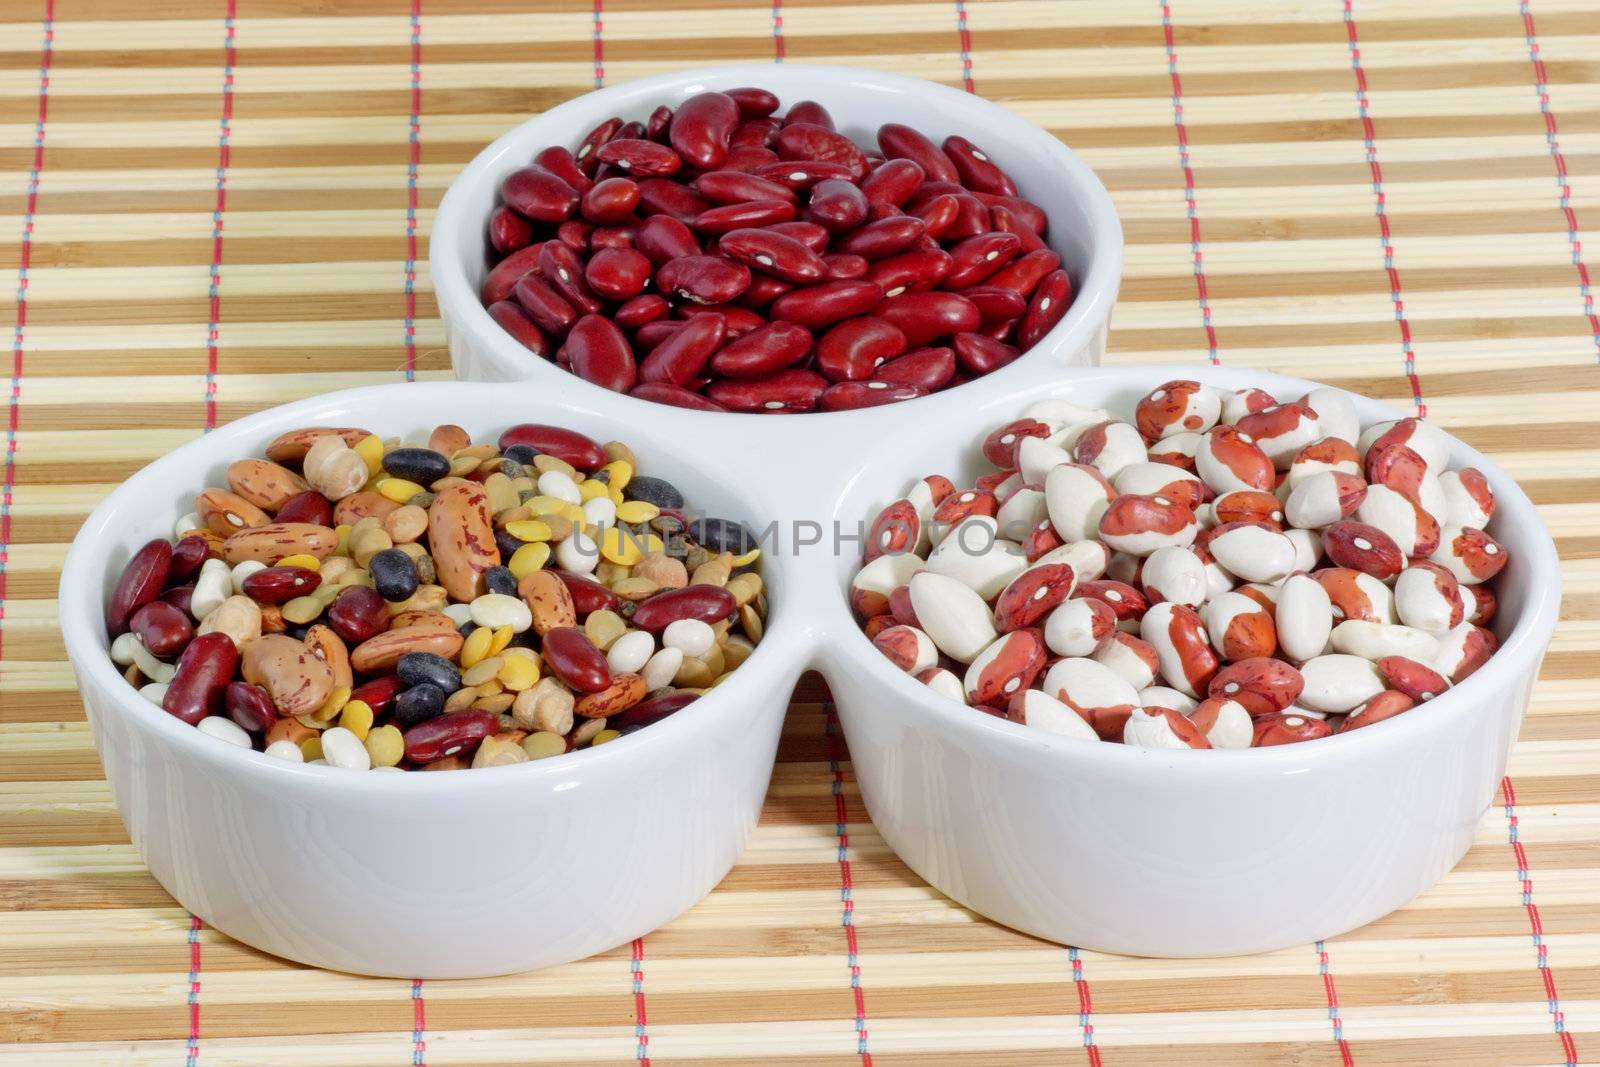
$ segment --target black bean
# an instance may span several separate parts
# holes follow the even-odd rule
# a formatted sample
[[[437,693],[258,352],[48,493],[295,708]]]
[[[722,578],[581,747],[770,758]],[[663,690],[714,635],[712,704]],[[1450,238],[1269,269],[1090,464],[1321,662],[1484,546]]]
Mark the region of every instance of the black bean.
[[[539,452],[531,446],[522,444],[515,444],[504,450],[502,457],[524,466],[531,466]]]
[[[716,518],[695,519],[688,527],[688,534],[696,543],[715,553],[726,551],[736,555],[742,555],[757,546],[754,536],[743,524],[731,520]]]
[[[403,730],[437,717],[443,713],[446,695],[442,689],[430,682],[411,686],[397,694],[391,706],[392,716]]]
[[[496,545],[502,558],[508,559],[525,543],[502,529],[495,529],[495,536]]]
[[[286,624],[284,632],[285,635],[299,640],[304,640],[313,622],[305,624]]]
[[[649,476],[635,475],[624,488],[624,499],[629,500],[641,500],[665,509],[681,509],[684,504],[684,497],[678,489],[666,480]]]
[[[405,601],[415,593],[419,584],[419,576],[415,563],[407,553],[397,548],[388,548],[375,553],[369,560],[368,569],[377,591],[386,601],[393,602]]]
[[[402,447],[389,452],[383,456],[383,469],[392,476],[407,479],[425,487],[448,475],[450,471],[450,460],[442,454],[432,449],[421,447]]]
[[[446,695],[456,692],[462,685],[458,668],[444,657],[429,652],[411,652],[401,656],[396,666],[396,672],[402,681],[410,687],[430,683]]]
[[[507,567],[499,564],[490,568],[484,572],[484,579],[487,590],[492,593],[499,593],[513,596],[517,595],[518,581]]]

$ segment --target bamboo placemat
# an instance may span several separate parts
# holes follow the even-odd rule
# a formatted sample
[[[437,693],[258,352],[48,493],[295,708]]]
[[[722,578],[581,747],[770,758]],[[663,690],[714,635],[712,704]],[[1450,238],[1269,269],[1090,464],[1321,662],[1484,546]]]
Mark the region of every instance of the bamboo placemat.
[[[1582,0],[1372,0],[892,3],[595,0],[510,4],[454,0],[172,0],[140,9],[108,0],[4,0],[0,13],[0,265],[17,279],[16,300],[0,303],[13,348],[0,550],[0,1062],[22,1064],[357,1065],[645,1062],[1239,1064],[1572,1064],[1600,1057],[1600,625],[1599,325],[1590,284],[1600,200],[1600,19]],[[556,970],[494,981],[418,983],[360,979],[287,965],[228,941],[178,909],[144,871],[112,809],[55,628],[55,584],[66,541],[111,482],[208,426],[275,403],[350,384],[447,375],[447,357],[423,262],[433,207],[458,166],[513,122],[594,86],[690,63],[785,58],[859,63],[965,85],[1052,129],[1100,171],[1122,214],[1130,245],[1110,358],[1128,363],[1194,358],[1287,371],[1415,405],[1522,477],[1561,546],[1567,591],[1562,621],[1502,791],[1462,866],[1397,914],[1335,941],[1252,958],[1161,963],[1070,951],[998,928],[940,898],[890,855],[861,808],[841,741],[814,688],[796,695],[762,824],[741,864],[699,908],[630,947]]]

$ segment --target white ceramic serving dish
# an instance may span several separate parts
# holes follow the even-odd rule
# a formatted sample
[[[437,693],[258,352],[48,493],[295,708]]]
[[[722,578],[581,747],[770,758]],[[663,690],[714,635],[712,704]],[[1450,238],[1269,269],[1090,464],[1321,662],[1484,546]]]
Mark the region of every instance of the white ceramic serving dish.
[[[532,355],[489,318],[477,295],[488,270],[486,224],[502,180],[551,144],[574,148],[591,129],[612,115],[641,120],[660,104],[673,104],[705,90],[756,85],[776,93],[786,106],[807,98],[828,106],[843,132],[863,146],[874,146],[877,127],[889,121],[912,125],[937,140],[956,133],[972,139],[1016,180],[1020,193],[1041,206],[1051,219],[1048,240],[1075,281],[1076,293],[1069,315],[1024,357],[986,377],[1001,388],[1028,364],[1045,363],[1055,367],[1098,365],[1104,353],[1107,326],[1121,276],[1123,247],[1121,228],[1108,194],[1094,173],[1052,134],[975,95],[925,80],[855,68],[784,63],[727,65],[674,72],[591,92],[525,121],[495,141],[469,164],[449,187],[432,226],[429,265],[455,372],[463,380],[552,382],[572,375]],[[639,416],[657,406],[623,397],[616,408]],[[578,395],[603,391],[586,383]]]

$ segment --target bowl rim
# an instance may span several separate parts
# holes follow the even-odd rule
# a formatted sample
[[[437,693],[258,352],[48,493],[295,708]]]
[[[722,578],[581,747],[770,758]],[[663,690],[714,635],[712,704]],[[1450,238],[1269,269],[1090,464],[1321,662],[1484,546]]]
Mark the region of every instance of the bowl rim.
[[[1429,423],[1450,439],[1454,467],[1475,466],[1490,479],[1496,498],[1496,516],[1511,512],[1530,523],[1536,534],[1517,550],[1530,567],[1526,600],[1508,636],[1484,665],[1464,682],[1407,713],[1352,731],[1302,743],[1256,748],[1207,750],[1150,748],[1057,735],[984,714],[973,714],[971,707],[939,695],[894,666],[871,644],[847,604],[848,582],[860,567],[853,564],[843,588],[835,588],[833,618],[850,633],[824,650],[825,677],[831,669],[861,671],[863,680],[916,709],[911,714],[930,716],[927,727],[981,739],[1021,758],[1031,755],[1069,765],[1088,760],[1101,761],[1100,769],[1186,774],[1202,784],[1213,774],[1256,770],[1272,773],[1293,773],[1361,758],[1369,746],[1415,744],[1436,730],[1450,729],[1452,717],[1470,723],[1469,714],[1483,703],[1459,691],[1478,678],[1483,690],[1504,689],[1546,651],[1555,628],[1561,592],[1560,560],[1552,537],[1523,488],[1496,463],[1435,423]],[[1217,385],[1221,381],[1257,384],[1279,397],[1298,396],[1313,389],[1333,388],[1353,400],[1363,430],[1376,423],[1411,416],[1379,400],[1311,380],[1247,368],[1168,363],[1074,369],[1058,383],[1058,390],[1086,379],[1110,379],[1117,393],[1137,385],[1139,392],[1170,380],[1187,378]]]
[[[960,395],[983,382],[1002,389],[1008,380],[1063,368],[1043,364],[1055,355],[1083,350],[1108,321],[1119,290],[1124,256],[1124,234],[1111,197],[1096,173],[1061,140],[1039,126],[982,97],[930,80],[845,65],[733,63],[687,68],[625,82],[580,95],[511,127],[478,153],[451,181],[436,212],[429,249],[429,268],[436,300],[447,328],[471,333],[476,350],[492,353],[503,367],[521,360],[532,373],[516,375],[516,381],[541,382],[556,374],[573,382],[580,395],[601,394],[620,406],[618,411],[637,415],[670,406],[599,387],[546,361],[535,359],[492,319],[467,280],[470,268],[457,253],[454,241],[438,237],[464,226],[479,227],[483,221],[467,217],[468,188],[476,191],[499,160],[552,121],[587,114],[618,112],[710,80],[726,85],[757,84],[774,74],[845,82],[861,88],[929,99],[930,114],[938,116],[941,104],[986,112],[986,121],[1008,141],[1032,141],[1054,158],[1056,170],[1048,179],[1071,187],[1084,208],[1094,237],[1087,267],[1075,284],[1072,304],[1064,317],[1027,352],[1013,362],[977,379],[902,403],[918,405],[949,394]],[[731,420],[765,418],[760,413],[718,412],[682,409],[694,416]],[[797,412],[810,418],[850,418],[865,409]]]
[[[536,780],[576,779],[591,771],[601,774],[639,759],[655,759],[651,747],[697,743],[696,735],[715,729],[760,703],[774,682],[791,688],[805,668],[807,644],[795,597],[780,598],[770,607],[767,633],[742,666],[692,704],[694,714],[677,713],[599,746],[506,766],[475,768],[467,775],[446,773],[358,774],[343,768],[287,761],[208,736],[162,710],[130,685],[110,658],[104,619],[104,581],[110,562],[96,538],[126,514],[149,509],[140,497],[150,484],[199,457],[225,457],[241,442],[303,426],[336,424],[337,412],[359,408],[378,409],[387,395],[411,396],[420,390],[467,394],[502,389],[494,383],[439,382],[377,384],[330,392],[276,406],[240,418],[157,457],[124,480],[95,507],[74,537],[63,564],[58,590],[58,626],[81,692],[95,688],[106,694],[105,702],[135,730],[154,733],[187,757],[229,773],[279,776],[271,780],[314,789],[338,789],[359,781],[361,788],[396,792],[419,789],[431,794],[496,787],[527,788]],[[521,421],[570,416],[570,410],[554,405],[546,412],[530,405]],[[741,507],[748,507],[748,494],[734,486],[726,489]],[[581,413],[610,417],[578,405]],[[572,780],[554,788],[576,787]]]

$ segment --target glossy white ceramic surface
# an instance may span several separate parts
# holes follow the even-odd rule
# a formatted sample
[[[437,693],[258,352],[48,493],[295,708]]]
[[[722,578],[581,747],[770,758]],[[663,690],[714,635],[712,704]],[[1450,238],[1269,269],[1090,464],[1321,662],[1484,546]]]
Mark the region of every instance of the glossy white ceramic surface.
[[[431,233],[430,270],[456,374],[464,380],[499,381],[527,379],[547,384],[571,374],[533,356],[495,324],[479,302],[478,291],[486,272],[486,222],[502,179],[551,144],[575,147],[592,128],[610,116],[644,119],[658,104],[673,104],[706,89],[758,86],[775,92],[786,106],[805,98],[829,107],[843,133],[865,146],[874,146],[877,127],[890,121],[912,125],[937,140],[952,134],[968,136],[1014,177],[1022,194],[1044,208],[1050,218],[1049,240],[1078,286],[1073,306],[1063,321],[1021,360],[988,376],[998,387],[1015,380],[1027,364],[1048,364],[1056,367],[1098,365],[1104,353],[1107,324],[1120,281],[1123,247],[1121,228],[1109,197],[1096,175],[1053,135],[978,96],[925,80],[848,67],[784,63],[716,66],[655,76],[590,93],[538,115],[503,135],[475,158],[453,182],[442,201]],[[617,408],[643,414],[657,406],[623,397]],[[602,391],[583,382],[579,393]]]

